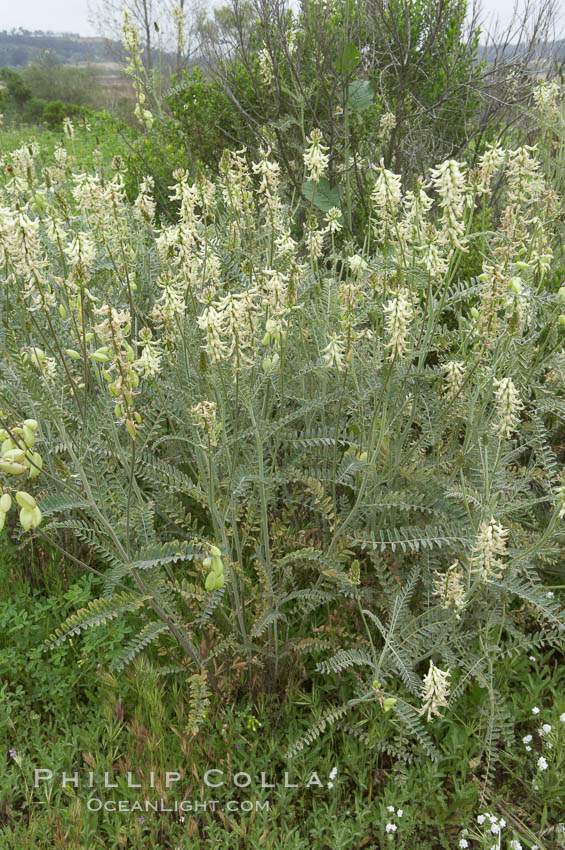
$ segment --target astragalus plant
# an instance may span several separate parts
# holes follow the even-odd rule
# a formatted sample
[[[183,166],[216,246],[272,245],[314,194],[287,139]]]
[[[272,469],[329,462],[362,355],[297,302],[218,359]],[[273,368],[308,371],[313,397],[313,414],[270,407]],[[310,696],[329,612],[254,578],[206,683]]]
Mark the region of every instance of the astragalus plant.
[[[562,617],[545,584],[562,561],[565,502],[558,451],[564,411],[563,304],[543,287],[551,272],[553,223],[560,201],[545,181],[532,148],[488,149],[474,172],[455,160],[442,163],[411,188],[381,165],[374,172],[371,224],[361,245],[346,242],[339,209],[322,217],[286,203],[278,164],[267,148],[251,163],[243,151],[222,154],[218,183],[178,172],[170,193],[179,210],[175,225],[159,226],[148,180],[133,205],[126,200],[119,160],[89,175],[73,169],[64,148],[40,171],[36,147],[28,144],[2,161],[1,215],[2,289],[1,425],[24,454],[16,428],[31,416],[39,425],[34,437],[44,465],[31,487],[43,521],[32,533],[67,551],[75,559],[104,575],[104,595],[63,623],[52,642],[115,617],[136,617],[139,633],[114,662],[120,668],[149,646],[163,670],[187,670],[193,677],[195,729],[212,690],[282,688],[319,662],[328,670],[367,666],[351,705],[372,700],[429,744],[424,723],[447,709],[473,676],[486,685],[494,655],[561,639]],[[475,224],[495,181],[504,183],[504,204],[495,227],[487,232]],[[305,155],[306,176],[315,183],[325,171],[323,140],[314,132]],[[460,279],[461,260],[471,248],[484,258],[478,279]],[[7,471],[1,485],[8,494],[19,485]]]

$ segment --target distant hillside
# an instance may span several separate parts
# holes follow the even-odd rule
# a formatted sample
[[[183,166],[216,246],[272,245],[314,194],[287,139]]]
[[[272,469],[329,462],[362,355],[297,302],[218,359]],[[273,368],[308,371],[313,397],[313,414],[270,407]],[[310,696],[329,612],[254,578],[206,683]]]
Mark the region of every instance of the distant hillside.
[[[105,39],[93,37],[83,37],[75,33],[57,33],[19,29],[10,31],[0,31],[0,67],[9,67],[15,69],[21,69],[32,62],[41,58],[45,51],[50,51],[61,62],[65,64],[91,63],[93,64],[114,61],[122,55],[121,45],[117,42],[109,45]]]

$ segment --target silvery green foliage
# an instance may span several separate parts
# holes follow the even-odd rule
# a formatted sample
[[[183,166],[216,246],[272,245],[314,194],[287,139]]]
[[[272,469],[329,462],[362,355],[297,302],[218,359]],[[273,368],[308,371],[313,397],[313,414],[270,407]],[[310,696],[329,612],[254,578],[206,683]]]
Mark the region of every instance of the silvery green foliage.
[[[287,207],[278,163],[268,148],[251,164],[243,152],[223,154],[217,184],[179,172],[170,193],[178,206],[178,222],[161,228],[155,224],[150,181],[130,206],[119,169],[95,174],[74,173],[64,149],[41,169],[38,149],[28,145],[13,154],[1,191],[0,235],[3,255],[1,403],[3,417],[34,416],[40,424],[44,466],[38,498],[44,520],[38,532],[64,550],[69,533],[82,545],[79,559],[105,575],[105,596],[70,618],[53,636],[54,642],[115,617],[137,616],[140,633],[115,662],[119,668],[153,643],[168,650],[174,670],[184,656],[194,668],[194,727],[226,661],[262,687],[276,687],[296,670],[296,656],[326,653],[325,672],[359,667],[358,696],[317,723],[308,741],[356,707],[371,703],[406,727],[432,756],[437,752],[425,723],[449,706],[472,678],[488,688],[491,657],[546,642],[562,645],[562,612],[544,586],[563,557],[563,491],[557,447],[564,414],[561,300],[543,287],[552,269],[553,221],[558,204],[530,147],[488,154],[473,173],[454,160],[442,164],[413,191],[402,191],[402,180],[382,167],[376,177],[372,221],[361,246],[345,240],[339,209],[318,221],[311,205],[305,220]],[[497,227],[478,231],[474,214],[485,203],[495,176],[507,187]],[[457,273],[466,254],[478,245],[484,260],[479,278],[464,279]],[[488,737],[493,742],[505,719],[493,712]]]

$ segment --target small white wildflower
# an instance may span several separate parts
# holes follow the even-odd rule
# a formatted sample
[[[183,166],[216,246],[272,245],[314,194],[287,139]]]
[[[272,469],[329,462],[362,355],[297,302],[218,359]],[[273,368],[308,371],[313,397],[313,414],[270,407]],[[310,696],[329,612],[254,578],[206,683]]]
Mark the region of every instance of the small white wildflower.
[[[389,230],[394,226],[402,199],[401,177],[395,174],[384,167],[384,160],[381,159],[377,177],[371,196],[377,218],[376,227],[379,236],[386,240]]]
[[[387,833],[393,833],[397,831],[397,825],[392,823],[387,823],[385,828]]]
[[[539,707],[536,706],[532,708],[532,714],[536,715],[540,713],[540,711]]]
[[[480,815],[478,816],[477,817],[477,821],[479,825],[483,825],[485,821],[485,815]]]
[[[331,781],[330,780],[327,784],[327,786],[330,790],[331,789],[334,787],[334,783]]]
[[[548,767],[548,763],[546,759],[542,756],[538,759],[537,763],[538,769],[541,771],[546,771]]]
[[[470,846],[469,845],[468,841],[464,838],[462,838],[459,842],[459,848],[467,848]]]
[[[499,824],[495,822],[491,822],[490,831],[494,834],[499,834],[500,830],[500,826]]]
[[[527,744],[531,742],[532,740],[532,736],[531,734],[527,734],[529,735],[524,736],[522,740],[524,744]]]
[[[448,679],[450,675],[450,670],[443,671],[434,665],[433,661],[430,660],[430,664],[428,672],[424,678],[421,693],[423,704],[418,713],[426,716],[427,722],[431,721],[433,715],[440,715],[439,707],[448,707],[449,685]]]
[[[329,777],[332,781],[337,775],[338,771],[337,767],[334,766],[331,771],[329,775]]]
[[[328,344],[322,353],[325,363],[330,367],[335,367],[340,371],[344,369],[345,365],[345,348],[343,340],[338,334],[335,333],[328,335]]]
[[[398,818],[402,818],[403,814],[403,810],[402,809],[398,809],[397,812],[397,816]]]
[[[530,745],[526,745],[525,749],[526,749],[527,752],[531,752],[532,748]]]
[[[342,216],[341,210],[334,206],[327,212],[326,217],[326,221],[327,229],[331,234],[339,232],[342,228],[342,224],[340,220]]]
[[[389,111],[387,111],[380,117],[378,133],[378,136],[381,141],[385,141],[389,138],[391,133],[397,126],[397,121],[395,115]]]
[[[320,129],[313,129],[307,139],[309,146],[305,151],[303,155],[304,164],[307,170],[307,179],[315,183],[319,182],[320,178],[326,171],[329,161],[329,157],[326,152],[329,148],[322,143],[322,135]]]
[[[443,392],[445,399],[449,400],[454,398],[458,395],[465,378],[465,365],[462,361],[452,360],[444,364],[444,369],[446,374],[445,381],[445,386]]]
[[[74,127],[69,117],[65,117],[63,124],[63,130],[65,135],[71,142],[74,138]]]
[[[542,725],[541,729],[539,731],[540,735],[549,733],[551,731],[552,727],[551,725],[546,723]]]
[[[530,661],[535,662],[536,660],[535,656],[531,655],[530,654],[529,659]]]
[[[510,850],[523,850],[522,845],[519,840],[513,839],[510,843]]]
[[[272,58],[267,48],[263,48],[258,52],[259,67],[260,73],[264,83],[267,87],[273,84],[274,80],[274,68]]]
[[[547,597],[547,598],[551,599],[554,598],[554,592],[552,591],[548,591],[546,595]]]
[[[495,570],[501,568],[503,564],[498,557],[506,555],[506,548],[508,531],[492,517],[488,523],[484,522],[480,524],[479,533],[473,551],[473,562],[476,570],[486,579],[495,575]]]
[[[390,813],[394,814],[395,810],[395,807],[391,805],[389,806],[387,806],[387,811]]]
[[[465,178],[465,165],[454,160],[446,160],[435,169],[431,170],[432,183],[439,196],[439,205],[442,209],[442,220],[444,228],[443,238],[451,247],[466,250],[462,242],[465,232],[464,212],[467,193],[467,188]]]
[[[386,315],[385,322],[386,331],[390,341],[385,345],[391,349],[390,359],[400,358],[403,357],[408,347],[408,331],[414,314],[409,291],[404,287],[392,298],[384,306],[384,311]]]
[[[562,713],[559,718],[560,721],[564,723],[565,723],[565,713]]]
[[[500,380],[494,379],[495,393],[497,408],[498,422],[494,430],[498,436],[509,438],[515,429],[519,419],[519,411],[523,408],[523,404],[520,399],[512,379],[508,377]]]

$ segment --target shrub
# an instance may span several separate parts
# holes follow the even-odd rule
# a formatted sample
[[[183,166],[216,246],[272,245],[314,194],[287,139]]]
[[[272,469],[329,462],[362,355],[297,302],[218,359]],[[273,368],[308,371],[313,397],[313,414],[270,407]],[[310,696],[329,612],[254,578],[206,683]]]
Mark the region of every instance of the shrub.
[[[21,506],[20,521],[5,500],[2,507],[15,534],[38,534],[65,550],[64,534],[71,534],[96,555],[96,569],[104,574],[104,594],[68,619],[52,636],[54,646],[84,629],[135,613],[139,630],[113,661],[119,669],[152,644],[166,669],[191,669],[193,698],[192,728],[197,728],[211,691],[277,689],[303,674],[306,657],[323,660],[322,670],[369,669],[354,680],[349,700],[314,727],[307,740],[356,707],[374,703],[410,731],[433,755],[437,751],[424,725],[458,697],[471,679],[488,686],[493,657],[560,640],[562,612],[544,582],[562,558],[564,499],[559,450],[563,419],[562,299],[542,287],[550,271],[558,202],[529,147],[488,149],[472,172],[456,160],[445,160],[410,192],[382,163],[372,180],[370,223],[358,244],[343,240],[341,210],[331,206],[323,216],[318,207],[327,162],[322,136],[313,132],[303,153],[312,199],[305,227],[283,200],[280,166],[266,149],[250,164],[243,153],[223,153],[216,182],[178,172],[170,193],[179,210],[176,223],[156,229],[150,179],[130,206],[118,159],[112,172],[74,173],[63,149],[41,174],[35,170],[33,145],[13,152],[3,173],[1,230],[5,273],[1,369],[4,489]],[[476,229],[495,180],[503,185],[502,210],[490,230]],[[480,277],[458,281],[458,268],[470,245],[480,245],[484,260]]]

